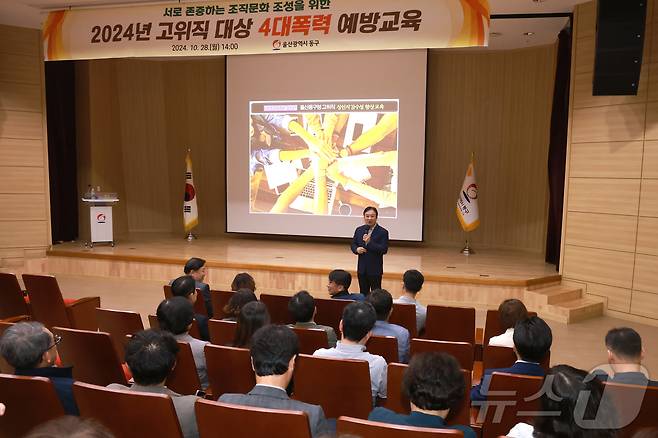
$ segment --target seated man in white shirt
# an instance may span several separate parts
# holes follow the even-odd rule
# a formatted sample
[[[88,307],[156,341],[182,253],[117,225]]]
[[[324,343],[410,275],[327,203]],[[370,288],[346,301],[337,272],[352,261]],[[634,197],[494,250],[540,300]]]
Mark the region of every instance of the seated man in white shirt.
[[[385,400],[387,387],[387,365],[385,359],[381,356],[368,353],[365,346],[372,333],[376,320],[376,313],[371,303],[361,302],[353,302],[345,307],[339,326],[341,337],[335,348],[320,349],[315,352],[314,356],[338,359],[354,359],[367,361],[369,366],[373,404],[377,397]]]
[[[528,318],[528,313],[524,304],[519,299],[507,299],[501,303],[498,309],[499,313],[500,328],[505,331],[500,335],[491,337],[489,341],[489,345],[494,346],[499,346],[513,348],[514,344],[513,340],[514,328],[517,323]]]
[[[416,309],[416,316],[417,332],[419,333],[425,326],[427,310],[425,306],[421,305],[415,298],[422,288],[424,281],[424,276],[417,270],[407,270],[403,275],[403,294],[393,302],[405,304],[414,304]]]

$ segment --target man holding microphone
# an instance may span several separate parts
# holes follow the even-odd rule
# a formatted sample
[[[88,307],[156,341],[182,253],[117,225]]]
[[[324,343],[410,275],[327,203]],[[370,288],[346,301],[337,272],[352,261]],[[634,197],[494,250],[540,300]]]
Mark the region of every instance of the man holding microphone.
[[[369,206],[364,209],[363,215],[365,224],[356,228],[351,246],[352,252],[358,255],[358,267],[357,269],[360,292],[364,295],[368,295],[371,290],[381,288],[381,283],[383,272],[383,255],[387,253],[389,237],[388,231],[384,228],[377,224],[378,212],[375,207]]]

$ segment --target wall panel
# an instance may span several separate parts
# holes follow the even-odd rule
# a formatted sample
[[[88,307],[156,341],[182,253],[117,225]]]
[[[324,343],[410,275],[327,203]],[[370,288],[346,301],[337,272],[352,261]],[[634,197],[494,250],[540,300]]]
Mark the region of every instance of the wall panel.
[[[640,217],[638,221],[637,246],[636,250],[638,254],[646,254],[658,256],[658,218]]]
[[[568,211],[578,211],[583,212],[616,214],[637,215],[640,189],[640,179],[615,179],[593,178],[570,178],[569,184],[568,203]]]
[[[628,104],[588,108],[574,109],[573,113],[571,141],[574,143],[640,140],[644,138],[644,128],[646,104]]]
[[[578,280],[629,289],[632,287],[633,276],[634,254],[630,253],[573,246],[567,245],[564,249],[563,275],[568,279]]]
[[[570,245],[584,246],[593,248],[606,249],[630,252],[634,252],[636,242],[637,218],[633,216],[614,215],[590,213],[570,212],[567,214],[566,237]],[[607,239],[601,239],[602,234],[607,234]]]
[[[621,178],[640,178],[642,170],[643,146],[643,141],[634,141],[632,142],[609,142],[587,143],[573,143],[571,149],[571,158],[570,177]]]

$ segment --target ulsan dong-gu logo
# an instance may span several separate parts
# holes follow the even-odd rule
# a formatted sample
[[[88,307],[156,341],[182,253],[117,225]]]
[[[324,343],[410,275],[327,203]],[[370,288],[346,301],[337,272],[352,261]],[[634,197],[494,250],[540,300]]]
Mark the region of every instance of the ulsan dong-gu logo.
[[[277,51],[281,49],[281,41],[277,39],[272,42],[272,49],[275,51]]]
[[[471,199],[477,199],[478,195],[478,188],[476,184],[470,184],[463,193],[467,201],[470,202]]]
[[[98,213],[96,217],[97,223],[102,224],[104,224],[106,221],[106,215],[103,213]]]

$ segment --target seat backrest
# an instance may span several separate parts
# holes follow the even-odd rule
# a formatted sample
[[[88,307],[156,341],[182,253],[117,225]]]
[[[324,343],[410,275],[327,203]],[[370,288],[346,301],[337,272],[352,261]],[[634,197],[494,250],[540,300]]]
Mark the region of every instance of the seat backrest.
[[[328,337],[326,332],[321,329],[299,328],[293,328],[293,330],[297,335],[299,343],[299,353],[312,355],[317,350],[323,348],[328,348]]]
[[[466,342],[474,344],[475,340],[475,308],[469,308],[455,307],[432,305],[427,306],[427,314],[424,338],[428,339],[458,342]]]
[[[156,315],[148,315],[149,325],[151,329],[160,329],[159,322]]]
[[[173,298],[173,294],[172,290],[171,285],[167,284],[163,286],[164,297],[165,299],[169,299]]]
[[[49,379],[42,377],[29,377],[0,374],[0,399],[6,406],[5,414],[0,417],[0,438],[13,438],[23,436],[34,427],[45,422],[66,415],[52,383]]]
[[[235,338],[237,327],[237,323],[232,321],[228,321],[213,319],[209,319],[208,324],[209,334],[211,343],[217,345],[232,345]]]
[[[247,393],[256,385],[255,376],[251,364],[250,353],[248,349],[215,345],[206,343],[205,350],[206,363],[209,381],[212,394],[216,398],[226,393]]]
[[[339,327],[340,319],[341,321],[344,307],[352,302],[352,301],[347,300],[346,300],[315,298],[315,302],[317,310],[317,313],[314,319],[317,324],[333,327],[337,335],[340,333]]]
[[[212,437],[219,436],[235,438],[250,438],[257,437],[280,438],[312,438],[307,413],[300,411],[280,410],[242,406],[200,399],[195,403],[195,408],[200,437]]]
[[[200,332],[197,320],[195,318],[192,322],[192,325],[189,331],[189,335],[197,339],[201,339]],[[149,324],[150,328],[155,329],[160,329],[159,322],[156,315],[148,315]]]
[[[199,314],[207,316],[207,309],[203,297],[198,291],[197,295],[197,299],[193,306],[195,314]],[[163,290],[165,299],[169,299],[173,297],[171,285],[163,285]]]
[[[470,424],[471,408],[471,402],[470,395],[472,379],[471,371],[469,370],[461,369],[465,384],[464,387],[464,394],[458,404],[451,409],[446,419],[447,424],[452,425],[464,425],[468,426]]]
[[[6,362],[6,361],[1,355],[0,357],[0,373],[11,374],[15,373],[14,372],[14,368]],[[15,323],[1,322],[0,323],[0,339],[1,339],[3,335],[5,330],[14,324]]]
[[[416,354],[426,352],[442,352],[450,354],[458,360],[462,369],[473,370],[474,358],[474,345],[466,342],[460,342],[440,341],[415,338],[411,340],[410,347],[410,351],[411,357]]]
[[[485,344],[483,352],[483,369],[502,368],[510,367],[516,362],[517,358],[516,354],[512,348],[486,345]],[[550,350],[540,363],[543,369],[547,372],[550,367]]]
[[[288,310],[288,303],[290,300],[290,296],[277,295],[261,293],[259,299],[266,305],[272,324],[289,324],[294,322]]]
[[[491,310],[487,310],[484,329],[483,336],[483,345],[485,346],[489,344],[491,337],[499,335],[505,331],[501,328],[500,321],[500,315],[497,309],[493,310],[489,309]],[[537,316],[537,312],[528,312],[528,316]]]
[[[72,327],[57,280],[54,276],[46,275],[23,274],[22,276],[30,301],[33,319],[42,323],[47,327]]]
[[[55,327],[51,330],[62,337],[62,342],[57,346],[62,362],[66,365],[73,365],[73,378],[78,381],[106,386],[112,383],[127,384],[126,378],[111,339],[109,333]]]
[[[183,395],[195,395],[197,390],[202,390],[192,351],[189,344],[185,342],[177,341],[179,348],[176,358],[176,364],[173,370],[169,375],[166,381],[166,386],[176,393]]]
[[[339,435],[343,434],[363,438],[419,438],[442,437],[463,437],[463,432],[455,430],[446,429],[426,428],[388,424],[349,417],[341,416],[337,421],[337,431]]]
[[[142,320],[140,314],[135,312],[96,308],[96,318],[98,322],[99,331],[106,332],[110,334],[114,347],[120,362],[124,362],[125,352],[125,346],[128,341],[127,335],[132,335],[144,329]]]
[[[366,345],[366,349],[369,353],[381,356],[385,359],[387,363],[399,362],[399,359],[397,338],[393,336],[382,336],[372,335]]]
[[[398,303],[393,303],[393,308],[388,320],[389,323],[396,324],[404,327],[410,332],[410,338],[416,337],[418,335],[417,331],[416,316],[416,307],[414,304]]]
[[[544,378],[536,376],[528,376],[494,372],[492,375],[488,391],[487,400],[483,402],[474,401],[472,405],[480,407],[477,422],[482,424],[482,438],[493,438],[506,435],[513,426],[520,422],[532,424],[534,418],[533,413],[538,412],[540,407],[538,394],[541,390]]]
[[[618,438],[631,438],[639,431],[646,428],[658,428],[658,424],[656,418],[658,411],[658,387],[648,387],[637,385],[622,384],[607,382],[605,384],[604,398],[610,396],[616,408],[617,420],[620,427],[618,434]]]
[[[372,408],[372,398],[369,367],[367,361],[323,358],[300,354],[296,363],[294,380],[295,384],[294,398],[312,404],[321,405],[327,418],[336,418],[344,414],[349,414],[359,418],[367,418]]]
[[[0,272],[0,319],[21,315],[30,315],[30,312],[24,299],[22,290],[15,274],[11,273],[4,273]]]
[[[235,291],[228,291],[210,290],[213,313],[213,317],[217,319],[222,319],[231,316],[225,313],[223,309],[228,303],[230,299],[235,293]]]
[[[74,394],[82,417],[93,418],[105,426],[118,437],[141,436],[150,436],[162,438],[182,438],[181,430],[172,400],[167,394],[143,393],[133,391],[112,389],[76,381],[73,388]]]

